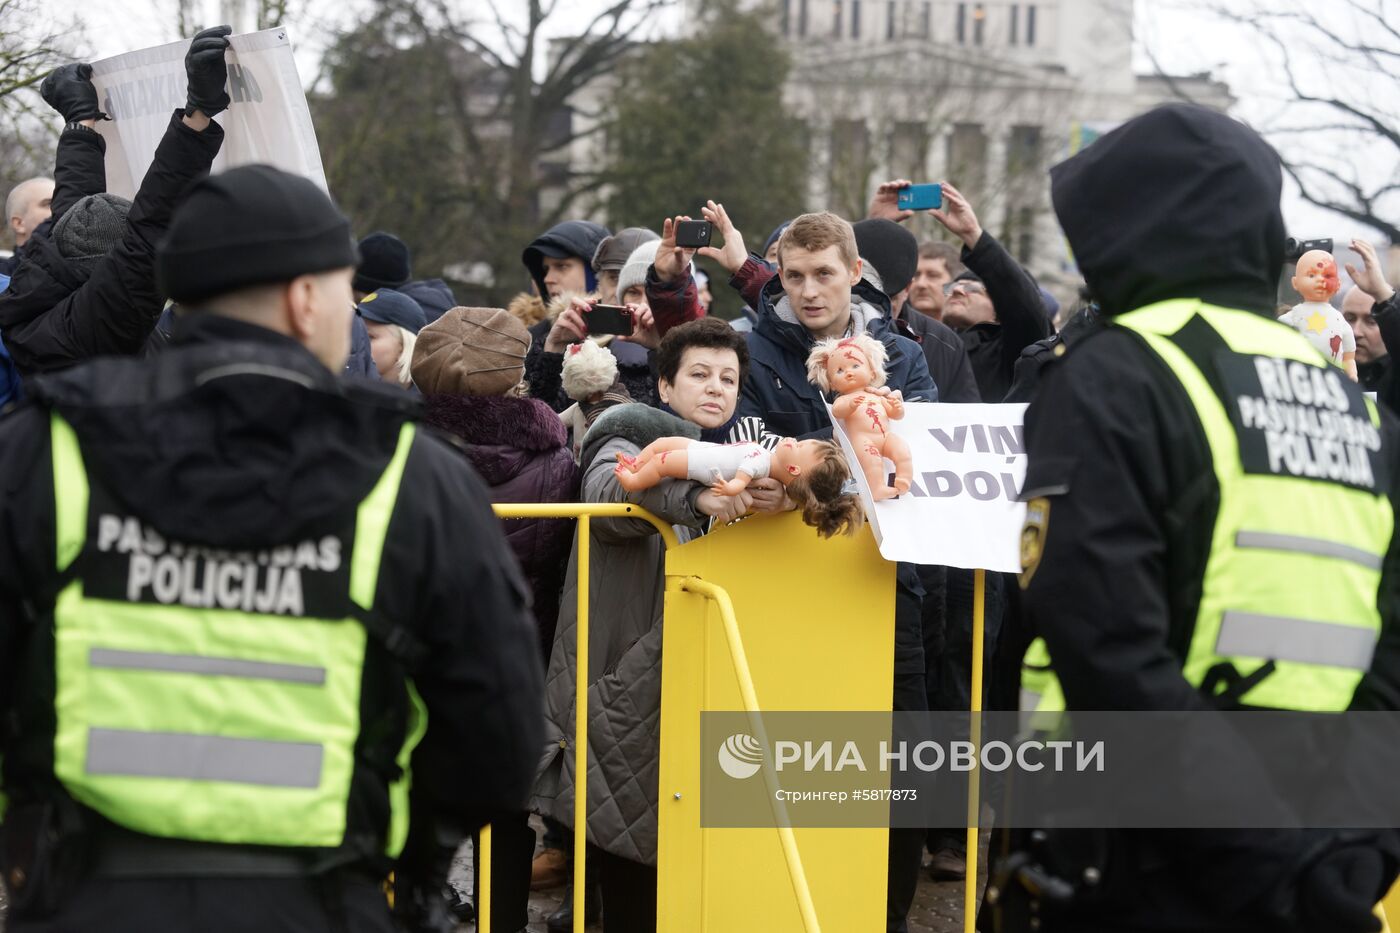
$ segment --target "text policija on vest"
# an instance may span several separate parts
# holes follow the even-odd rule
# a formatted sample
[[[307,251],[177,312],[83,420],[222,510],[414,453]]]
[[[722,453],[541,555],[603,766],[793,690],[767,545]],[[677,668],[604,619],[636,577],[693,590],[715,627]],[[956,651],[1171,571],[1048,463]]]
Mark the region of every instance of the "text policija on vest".
[[[342,541],[331,535],[263,550],[231,552],[169,541],[135,518],[103,514],[98,519],[98,552],[129,555],[126,595],[131,602],[154,600],[160,603],[268,614],[300,616],[304,613],[302,570],[336,573],[342,562]]]

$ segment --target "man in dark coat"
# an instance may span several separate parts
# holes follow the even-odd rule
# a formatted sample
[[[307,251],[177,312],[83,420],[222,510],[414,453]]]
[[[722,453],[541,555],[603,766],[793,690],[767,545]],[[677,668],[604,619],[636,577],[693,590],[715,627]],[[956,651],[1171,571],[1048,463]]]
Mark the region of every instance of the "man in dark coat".
[[[928,212],[948,230],[964,242],[960,258],[966,269],[946,286],[941,320],[960,333],[976,379],[982,402],[1001,403],[1013,383],[1015,363],[1025,347],[1050,335],[1051,329],[1040,291],[1034,280],[992,235],[984,230],[968,200],[948,182],[942,182],[943,207]],[[871,206],[870,216],[899,221],[914,216],[912,212],[898,210],[897,192],[907,181],[899,180],[881,185]]]
[[[938,393],[918,343],[896,333],[889,323],[889,300],[882,290],[862,277],[863,267],[851,225],[831,213],[800,215],[783,231],[778,244],[779,274],[771,278],[760,294],[759,321],[747,338],[750,354],[749,372],[742,385],[738,415],[763,418],[769,433],[800,438],[832,436],[832,428],[824,394],[807,380],[806,361],[817,339],[864,333],[882,342],[886,349],[887,386],[902,393],[905,401],[938,401]],[[893,709],[913,711],[926,709],[922,625],[923,587],[913,564],[900,564],[896,600]],[[887,930],[902,933],[915,890],[923,845],[922,830],[896,829],[890,832]]]
[[[908,300],[909,289],[919,262],[919,244],[913,234],[893,221],[882,218],[868,218],[852,225],[861,255],[879,275],[881,288],[890,301],[893,322],[898,333],[919,343],[942,402],[975,403],[981,400],[966,351],[959,336],[945,324],[913,309]]]
[[[117,932],[163,929],[389,932],[395,929],[381,886],[389,869],[406,884],[415,877],[435,819],[467,832],[524,803],[541,739],[541,665],[523,583],[480,479],[457,451],[411,424],[417,406],[399,391],[338,377],[348,349],[353,251],[348,222],[312,182],[265,166],[243,166],[195,183],[158,252],[160,286],[185,307],[172,348],[148,360],[106,358],[32,380],[31,403],[0,421],[0,472],[11,485],[0,507],[0,677],[3,684],[4,876],[11,886],[8,930],[101,929]],[[86,690],[115,675],[97,663],[56,664],[54,642],[83,624],[122,634],[116,649],[146,642],[152,653],[112,650],[144,668],[124,688],[120,709],[55,704],[55,684]],[[106,794],[76,793],[101,778],[94,764],[56,777],[55,730],[126,740],[166,742],[163,755],[133,756],[106,766],[147,802],[117,807]],[[250,812],[311,800],[323,788],[341,788],[300,807],[297,819],[251,831]],[[142,560],[164,562],[178,589],[133,586]],[[123,549],[86,530],[83,514],[132,529]],[[253,587],[273,589],[278,569],[288,599],[250,609]],[[193,738],[213,746],[241,741],[244,753],[177,754]],[[70,583],[55,538],[82,536]],[[411,803],[424,815],[396,862]],[[289,738],[301,735],[323,754],[309,760]],[[286,766],[323,772],[291,785]],[[315,667],[263,662],[290,654]],[[144,709],[138,731],[117,728]]]
[[[12,255],[0,258],[0,274],[6,278],[6,283],[18,265],[20,253],[39,226],[50,218],[55,185],[53,180],[45,177],[34,177],[21,182],[12,189],[5,200],[5,212],[6,228],[14,235],[15,247]]]
[[[360,259],[352,285],[356,302],[381,288],[390,288],[413,299],[423,310],[428,324],[434,321],[458,304],[449,286],[440,278],[412,280],[411,256],[407,245],[398,237],[391,233],[376,231],[362,238],[358,244]]]
[[[531,387],[531,394],[561,411],[569,405],[568,399],[561,399],[557,390],[565,346],[588,336],[576,328],[556,326],[567,307],[555,300],[567,295],[589,296],[597,289],[597,278],[592,266],[592,260],[600,243],[610,234],[606,227],[589,221],[565,221],[554,226],[530,243],[522,253],[522,260],[542,302],[553,309],[551,315],[531,327],[532,343],[526,363],[526,379]],[[546,392],[540,393],[535,386],[550,386]]]
[[[187,56],[188,104],[174,113],[133,203],[105,194],[104,140],[93,128],[105,115],[100,111],[89,64],[63,66],[45,79],[40,93],[67,121],[56,154],[53,216],[26,247],[8,289],[0,295],[0,330],[18,369],[24,375],[60,369],[93,356],[138,354],[153,331],[166,301],[154,276],[155,250],[187,185],[207,172],[223,141],[223,129],[209,118],[228,107],[224,53],[230,28],[225,26],[206,30],[194,38]]]
[[[1105,323],[1047,368],[1025,420],[1028,470],[1021,494],[1032,504],[1023,545],[1023,602],[1027,619],[1045,643],[1069,710],[1201,711],[1259,707],[1254,690],[1270,688],[1273,661],[1254,663],[1260,644],[1226,648],[1225,616],[1266,620],[1275,631],[1316,623],[1269,604],[1303,587],[1368,636],[1367,661],[1348,662],[1356,687],[1348,699],[1340,679],[1323,703],[1301,692],[1295,710],[1400,709],[1395,569],[1400,550],[1389,531],[1400,495],[1400,429],[1389,412],[1379,411],[1378,480],[1356,494],[1321,476],[1293,480],[1247,460],[1248,423],[1230,421],[1229,366],[1241,360],[1272,359],[1294,335],[1272,321],[1284,243],[1279,156],[1243,124],[1203,107],[1173,103],[1134,119],[1051,171],[1055,211]],[[1371,910],[1395,878],[1397,853],[1392,831],[1221,828],[1186,830],[1056,830],[1022,837],[1011,849],[1033,853],[1066,888],[1003,879],[997,910],[1008,912],[998,930],[1251,932],[1283,929],[1357,931],[1380,928]],[[1171,753],[1172,763],[1192,763],[1178,790],[1222,815],[1277,792],[1243,732],[1202,716],[1188,746]],[[1364,495],[1372,533],[1364,540],[1383,553],[1348,546],[1344,561],[1290,524],[1315,497],[1332,504],[1344,495]],[[1245,483],[1276,480],[1274,542],[1254,552],[1229,523],[1255,523],[1275,509],[1266,501],[1246,502]],[[1265,650],[1296,672],[1321,670],[1324,664],[1280,638]],[[1296,773],[1331,773],[1337,763],[1304,750],[1297,755]],[[1239,679],[1213,685],[1203,671],[1212,653],[1236,658],[1212,667]],[[1038,918],[1016,917],[1018,900],[1033,888],[1041,902]],[[1265,560],[1276,562],[1281,577],[1252,587]],[[1153,314],[1179,315],[1180,324],[1148,329]],[[1374,577],[1345,572],[1363,553]],[[1298,826],[1300,815],[1281,808],[1278,826]],[[1257,334],[1260,354],[1245,353],[1242,335]],[[1332,532],[1340,542],[1355,533],[1351,518]],[[1329,626],[1317,641],[1334,641],[1341,626]]]

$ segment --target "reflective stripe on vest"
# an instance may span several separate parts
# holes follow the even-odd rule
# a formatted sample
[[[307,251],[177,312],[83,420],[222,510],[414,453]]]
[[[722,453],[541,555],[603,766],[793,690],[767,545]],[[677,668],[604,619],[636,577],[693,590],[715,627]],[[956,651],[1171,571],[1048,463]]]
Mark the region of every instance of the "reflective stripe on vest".
[[[1336,711],[1346,708],[1370,658],[1381,625],[1377,605],[1381,563],[1393,532],[1393,512],[1384,491],[1369,491],[1318,479],[1245,471],[1237,431],[1228,410],[1206,376],[1216,361],[1194,359],[1171,338],[1199,316],[1235,354],[1300,362],[1335,373],[1303,337],[1287,326],[1244,311],[1220,309],[1194,301],[1176,300],[1151,306],[1117,317],[1114,324],[1136,332],[1183,386],[1200,420],[1211,454],[1220,497],[1193,635],[1183,669],[1187,680],[1200,688],[1219,664],[1227,663],[1244,677],[1272,660],[1277,669],[1238,698],[1244,705],[1297,710]],[[1374,426],[1380,421],[1373,404],[1366,409]]]
[[[54,608],[55,676],[54,771],[70,795],[118,824],[151,835],[223,843],[332,848],[344,843],[356,744],[367,630],[358,619],[291,617],[255,612],[86,598],[80,574],[61,590]],[[349,597],[366,611],[373,607],[384,543],[416,430],[405,423],[387,468],[358,508],[349,568]],[[58,568],[66,571],[85,548],[89,516],[89,486],[79,445],[71,427],[55,413],[51,420]],[[391,809],[385,850],[397,856],[407,833],[408,759],[426,727],[421,702],[409,683],[412,716],[398,760],[404,775],[389,788]]]
[[[1058,730],[1061,726],[1058,715],[1065,711],[1065,700],[1059,680],[1051,665],[1051,658],[1044,638],[1036,637],[1029,646],[1023,658],[1019,708],[1021,712],[1020,723],[1022,731],[1048,732]]]

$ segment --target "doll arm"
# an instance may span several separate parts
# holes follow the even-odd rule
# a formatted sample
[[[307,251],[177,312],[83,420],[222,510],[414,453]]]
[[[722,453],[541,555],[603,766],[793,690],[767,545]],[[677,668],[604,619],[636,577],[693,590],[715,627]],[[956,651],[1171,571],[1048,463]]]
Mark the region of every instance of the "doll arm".
[[[865,394],[857,392],[843,395],[839,397],[832,407],[833,417],[838,420],[844,420],[852,415],[865,400]]]
[[[905,411],[902,393],[898,390],[894,390],[887,395],[884,399],[884,406],[888,417],[893,420],[898,420],[904,417]]]
[[[731,496],[736,496],[747,488],[753,477],[747,473],[740,470],[733,479],[727,481],[717,480],[710,486],[711,490],[718,495]]]

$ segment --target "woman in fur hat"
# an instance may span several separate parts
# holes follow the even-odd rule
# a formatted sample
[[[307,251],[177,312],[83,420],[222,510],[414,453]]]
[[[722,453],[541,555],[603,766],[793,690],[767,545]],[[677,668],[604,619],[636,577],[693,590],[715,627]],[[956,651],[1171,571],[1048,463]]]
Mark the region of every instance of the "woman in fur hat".
[[[564,503],[576,501],[579,476],[562,421],[546,403],[523,397],[522,377],[530,336],[525,326],[505,309],[455,307],[419,333],[412,359],[412,379],[425,397],[425,421],[466,441],[466,454],[490,490],[494,503]],[[546,660],[555,632],[561,590],[574,524],[571,520],[533,519],[504,521],[504,529],[530,589],[542,660]],[[492,929],[514,931],[526,928],[531,867],[536,838],[523,811],[514,817],[500,818],[493,823],[493,854]]]

